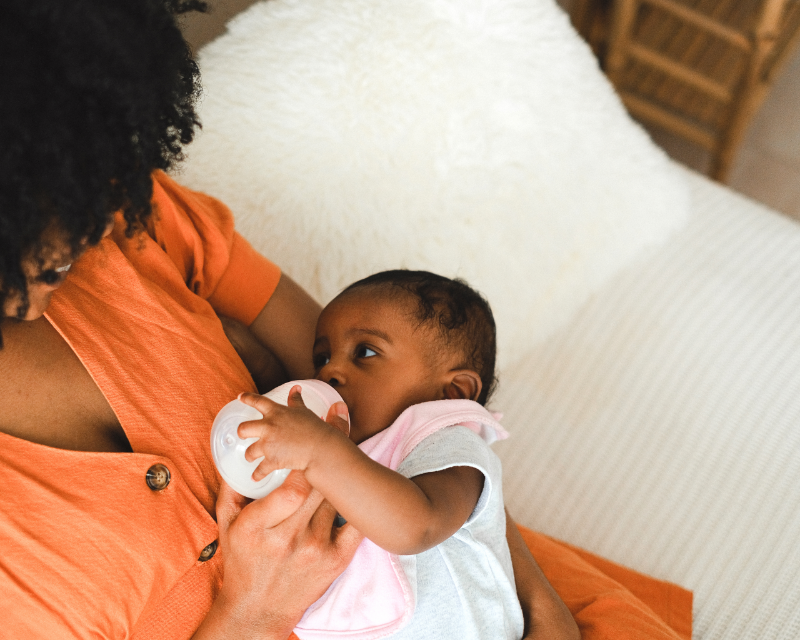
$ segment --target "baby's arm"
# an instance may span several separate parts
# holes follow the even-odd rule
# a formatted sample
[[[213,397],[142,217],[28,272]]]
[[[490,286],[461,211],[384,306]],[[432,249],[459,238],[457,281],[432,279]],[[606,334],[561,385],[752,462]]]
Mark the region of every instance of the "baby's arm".
[[[266,456],[252,476],[257,481],[276,468],[304,469],[307,479],[337,510],[350,524],[383,549],[401,555],[416,554],[433,547],[449,537],[461,527],[473,511],[483,487],[483,473],[471,467],[455,467],[409,479],[373,461],[343,434],[324,422],[303,406],[299,392],[290,394],[290,407],[285,407],[255,394],[242,394],[240,400],[260,411],[264,419],[243,423],[238,430],[241,438],[259,437],[245,453],[248,460]]]
[[[483,473],[472,467],[459,466],[420,475],[409,479],[373,461],[350,441],[341,439],[347,446],[340,447],[330,458],[330,464],[308,467],[306,477],[337,509],[342,516],[369,539],[382,548],[393,553],[406,555],[419,553],[431,548],[453,535],[466,521],[475,508],[483,487]]]

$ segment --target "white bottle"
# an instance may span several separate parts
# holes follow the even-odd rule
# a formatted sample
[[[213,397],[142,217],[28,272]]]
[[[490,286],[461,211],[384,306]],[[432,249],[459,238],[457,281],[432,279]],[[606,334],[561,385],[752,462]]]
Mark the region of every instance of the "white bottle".
[[[255,499],[265,496],[282,484],[289,473],[290,469],[282,469],[274,471],[258,482],[252,480],[252,473],[263,459],[263,456],[250,463],[245,458],[245,451],[257,438],[240,439],[236,431],[241,422],[261,419],[262,415],[259,411],[243,403],[236,399],[224,406],[215,418],[211,432],[211,450],[214,461],[220,474],[227,484],[243,496]],[[324,421],[332,404],[343,400],[329,384],[316,380],[305,380],[286,383],[263,395],[280,404],[287,405],[290,390],[295,386],[302,386],[301,396],[306,406]]]

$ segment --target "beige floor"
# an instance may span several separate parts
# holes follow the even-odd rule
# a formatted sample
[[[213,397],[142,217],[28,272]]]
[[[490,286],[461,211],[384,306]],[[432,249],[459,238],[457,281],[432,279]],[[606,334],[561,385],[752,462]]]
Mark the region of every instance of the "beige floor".
[[[800,220],[800,116],[800,50],[782,71],[769,96],[752,123],[734,164],[728,184],[733,188],[759,201]],[[205,15],[193,14],[184,18],[184,33],[195,50],[223,32],[227,21],[256,0],[210,0],[211,12]],[[706,152],[664,132],[651,129],[651,135],[672,157],[697,170],[704,171],[708,160]],[[566,5],[570,0],[560,0]]]

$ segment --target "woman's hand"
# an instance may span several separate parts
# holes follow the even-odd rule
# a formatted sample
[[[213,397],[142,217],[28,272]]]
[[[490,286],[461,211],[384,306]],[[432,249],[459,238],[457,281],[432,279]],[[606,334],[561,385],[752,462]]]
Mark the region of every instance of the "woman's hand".
[[[252,474],[253,481],[259,481],[276,469],[287,469],[305,470],[318,456],[325,456],[330,447],[336,445],[335,440],[347,435],[346,426],[338,429],[332,424],[324,422],[304,405],[301,394],[301,387],[297,385],[290,390],[287,407],[262,396],[246,393],[240,395],[239,400],[261,412],[262,419],[242,422],[238,428],[238,434],[241,439],[258,438],[245,452],[245,459],[251,462],[263,456],[264,458]],[[339,417],[342,425],[346,425],[347,408],[342,401],[331,406],[331,414]]]
[[[363,536],[348,523],[339,528],[332,526],[337,512],[310,486],[301,472],[292,472],[280,487],[262,499],[252,501],[239,495],[223,482],[217,501],[217,514],[224,565],[223,588],[193,640],[209,640],[235,637],[239,639],[286,640],[307,608],[317,600],[349,564]],[[347,430],[347,423],[331,411],[326,420],[336,429]]]

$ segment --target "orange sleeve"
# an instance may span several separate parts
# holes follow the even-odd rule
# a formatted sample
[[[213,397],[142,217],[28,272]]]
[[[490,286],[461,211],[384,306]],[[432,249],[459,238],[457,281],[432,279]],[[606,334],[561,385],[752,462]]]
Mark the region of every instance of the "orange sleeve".
[[[250,325],[272,296],[280,280],[281,272],[277,266],[262,256],[240,235],[235,231],[232,213],[223,203],[207,195],[193,191],[177,183],[161,171],[153,173],[153,215],[148,226],[148,232],[167,254],[180,272],[187,286],[196,294],[206,299],[218,313],[232,317]]]

